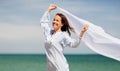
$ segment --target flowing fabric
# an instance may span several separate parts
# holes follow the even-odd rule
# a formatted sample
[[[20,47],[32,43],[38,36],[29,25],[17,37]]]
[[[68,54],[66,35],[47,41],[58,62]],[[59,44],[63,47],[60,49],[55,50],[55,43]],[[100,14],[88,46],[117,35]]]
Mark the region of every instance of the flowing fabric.
[[[97,53],[107,57],[112,58],[116,60],[120,61],[120,39],[113,37],[105,32],[102,28],[87,21],[82,19],[75,16],[69,12],[59,7],[57,8],[57,12],[62,13],[66,16],[70,24],[74,29],[77,34],[79,34],[84,25],[84,24],[88,24],[89,26],[89,28],[84,35],[82,39],[83,42],[91,49]]]

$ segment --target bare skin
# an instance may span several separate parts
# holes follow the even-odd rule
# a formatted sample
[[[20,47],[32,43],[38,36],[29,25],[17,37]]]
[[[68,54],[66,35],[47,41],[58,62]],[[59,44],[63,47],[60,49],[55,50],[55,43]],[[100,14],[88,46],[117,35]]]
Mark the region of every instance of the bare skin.
[[[61,19],[57,14],[54,18],[53,22],[52,23],[53,28],[55,31],[54,35],[56,32],[61,32],[62,31],[61,28],[63,25],[61,22]],[[88,30],[89,25],[87,24],[85,24],[84,27],[83,27],[81,32],[80,33],[80,37],[83,37],[84,33]],[[50,12],[55,9],[57,8],[57,6],[53,4],[48,8],[48,10],[46,11]]]
[[[85,24],[84,27],[83,27],[81,32],[80,33],[80,37],[82,37],[84,33],[88,30],[89,26],[88,24]]]

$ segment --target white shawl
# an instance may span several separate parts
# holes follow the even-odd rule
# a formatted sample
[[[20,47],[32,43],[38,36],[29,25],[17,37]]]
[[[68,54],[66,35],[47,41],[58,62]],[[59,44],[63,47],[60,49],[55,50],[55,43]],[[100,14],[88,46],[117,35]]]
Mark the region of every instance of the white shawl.
[[[91,49],[99,54],[103,55],[104,56],[112,58],[117,60],[120,61],[120,39],[118,39],[114,37],[113,37],[110,35],[106,33],[105,32],[102,28],[87,21],[77,17],[65,10],[59,7],[57,8],[57,12],[62,13],[66,16],[70,24],[74,29],[77,34],[79,34],[84,25],[85,24],[89,24],[89,28],[84,35],[82,39],[85,44]]]

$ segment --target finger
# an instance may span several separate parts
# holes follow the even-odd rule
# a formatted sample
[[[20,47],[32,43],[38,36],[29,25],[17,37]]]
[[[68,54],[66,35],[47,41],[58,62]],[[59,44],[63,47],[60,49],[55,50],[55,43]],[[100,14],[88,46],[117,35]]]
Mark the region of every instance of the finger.
[[[57,5],[53,4],[49,5],[52,7],[55,7],[56,9]]]
[[[87,24],[86,23],[85,28],[88,29],[89,25]]]

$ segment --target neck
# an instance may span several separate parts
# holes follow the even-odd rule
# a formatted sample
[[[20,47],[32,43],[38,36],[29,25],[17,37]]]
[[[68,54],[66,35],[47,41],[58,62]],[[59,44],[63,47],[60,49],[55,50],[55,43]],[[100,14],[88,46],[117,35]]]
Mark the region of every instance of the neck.
[[[58,32],[61,32],[63,30],[59,29],[58,30],[54,30],[54,34]]]

